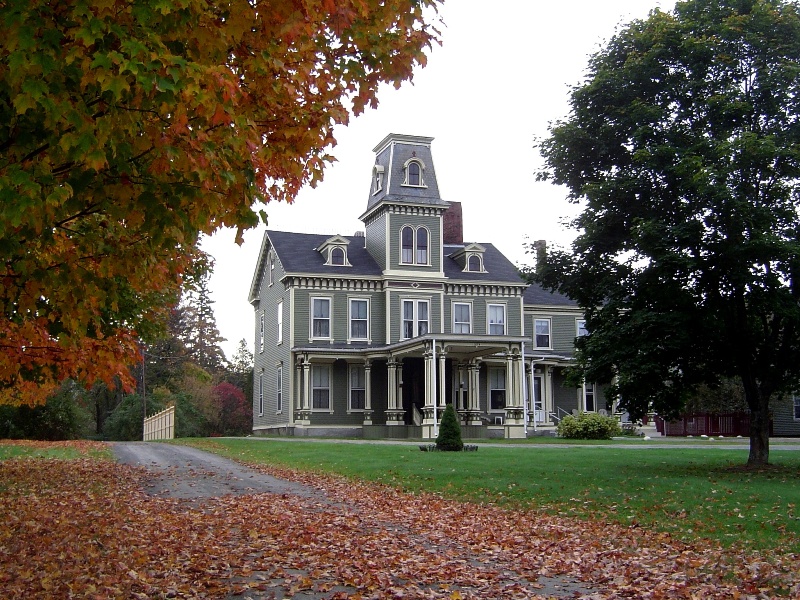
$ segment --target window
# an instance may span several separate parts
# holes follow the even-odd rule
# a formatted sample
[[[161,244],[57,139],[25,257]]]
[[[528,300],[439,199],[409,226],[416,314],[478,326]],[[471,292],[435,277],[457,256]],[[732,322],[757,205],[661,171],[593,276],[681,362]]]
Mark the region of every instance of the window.
[[[533,407],[534,411],[543,411],[542,394],[542,376],[537,375],[534,376],[533,389]]]
[[[429,265],[429,251],[430,235],[428,230],[425,226],[414,227],[407,225],[402,228],[401,233],[401,264],[406,264]]]
[[[477,255],[474,254],[469,256],[467,263],[467,271],[472,272],[482,272],[481,265],[481,258]]]
[[[596,412],[595,399],[595,391],[594,384],[590,383],[584,382],[583,390],[584,394],[584,410],[587,412]]]
[[[331,339],[330,328],[330,306],[331,300],[328,298],[312,298],[312,339]]]
[[[550,338],[550,319],[535,319],[534,331],[535,335],[534,344],[535,348],[550,348],[551,341]]]
[[[428,300],[402,300],[402,313],[403,317],[402,328],[402,339],[409,339],[416,336],[426,335],[429,330],[429,304]]]
[[[374,175],[373,194],[376,194],[381,191],[383,187],[384,167],[381,165],[375,165],[373,168]]]
[[[414,249],[414,232],[412,227],[407,226],[402,229],[401,236],[401,262],[407,264],[413,263]]]
[[[272,286],[274,282],[274,277],[275,259],[274,255],[270,253],[268,260],[268,286]]]
[[[576,337],[584,336],[588,334],[588,331],[586,327],[586,321],[583,319],[576,319]]]
[[[416,253],[416,264],[428,264],[428,230],[423,227],[417,228]]]
[[[282,412],[282,389],[283,385],[282,376],[283,369],[281,364],[277,367],[276,382],[276,412],[278,413]]]
[[[333,247],[330,252],[330,264],[340,266],[345,264],[345,254],[343,249],[339,247]]]
[[[505,397],[506,385],[505,380],[506,372],[504,368],[489,368],[489,380],[490,410],[504,410],[506,403]]]
[[[462,334],[467,334],[471,333],[471,304],[465,303],[453,303],[453,333]]]
[[[330,368],[326,365],[312,365],[312,409],[327,410],[330,408]]]
[[[277,328],[277,344],[282,344],[282,336],[283,314],[283,301],[279,300],[277,304],[276,316]]]
[[[264,404],[263,399],[263,373],[259,373],[258,397],[258,410],[259,416],[263,415],[263,408]]]
[[[364,366],[350,366],[350,410],[364,410],[366,397],[365,370]]]
[[[350,299],[350,338],[356,340],[364,340],[368,339],[368,321],[369,303],[367,299]]]
[[[793,412],[795,420],[800,420],[800,395],[793,395]]]
[[[259,352],[264,352],[265,336],[265,316],[263,312],[260,315],[260,323],[259,328],[260,326],[259,337]]]
[[[405,174],[406,178],[404,184],[410,186],[420,187],[424,186],[423,175],[422,177],[423,168],[421,163],[417,160],[411,159],[405,164]]]
[[[505,305],[497,304],[488,304],[488,333],[491,335],[505,335],[506,332],[505,327]]]

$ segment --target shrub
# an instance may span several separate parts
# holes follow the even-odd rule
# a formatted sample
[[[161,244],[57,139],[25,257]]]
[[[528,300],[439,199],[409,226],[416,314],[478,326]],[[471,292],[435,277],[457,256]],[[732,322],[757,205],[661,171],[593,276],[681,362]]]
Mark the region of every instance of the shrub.
[[[448,404],[443,414],[439,429],[439,433],[436,442],[437,449],[441,451],[461,451],[464,445],[461,436],[460,426],[456,412],[452,404]]]
[[[572,415],[565,416],[558,424],[558,432],[560,437],[571,439],[602,440],[607,440],[622,433],[617,419],[612,416],[604,416],[596,413],[584,412],[576,416]]]

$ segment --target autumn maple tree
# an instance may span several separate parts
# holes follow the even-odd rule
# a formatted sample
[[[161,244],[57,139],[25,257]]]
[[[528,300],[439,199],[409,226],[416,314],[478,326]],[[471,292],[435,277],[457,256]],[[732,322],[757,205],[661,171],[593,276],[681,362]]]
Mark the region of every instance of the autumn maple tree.
[[[195,259],[197,238],[224,225],[244,230],[258,223],[258,204],[276,200],[291,201],[302,186],[319,182],[335,141],[333,128],[377,101],[376,94],[382,81],[398,86],[426,61],[425,51],[439,38],[431,23],[440,0],[257,0],[131,2],[127,0],[0,0],[0,298],[0,403],[37,403],[63,378],[110,381],[126,373],[125,365],[137,357],[137,339],[161,320],[176,297],[182,274]]]

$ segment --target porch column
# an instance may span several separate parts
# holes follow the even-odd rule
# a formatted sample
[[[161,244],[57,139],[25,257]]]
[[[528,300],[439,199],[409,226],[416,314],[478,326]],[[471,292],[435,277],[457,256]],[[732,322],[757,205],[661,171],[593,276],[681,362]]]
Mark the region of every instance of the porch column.
[[[446,380],[445,376],[446,370],[445,366],[446,354],[442,348],[438,355],[438,383],[439,387],[438,400],[438,404],[440,408],[439,416],[439,420],[441,420],[441,411],[443,411],[446,403]]]
[[[398,409],[398,382],[397,373],[399,362],[392,356],[388,362],[387,406],[386,417],[386,424],[390,426],[403,425],[403,412],[402,408]],[[402,405],[402,398],[400,402]]]
[[[522,397],[520,363],[521,359],[520,353],[510,349],[506,354],[506,398],[505,421],[504,425],[506,438],[525,438],[524,421],[524,416],[522,404]]]
[[[365,359],[364,364],[364,373],[365,397],[364,418],[363,425],[372,425],[371,391],[371,362],[369,359]]]
[[[482,425],[480,410],[479,385],[479,363],[473,359],[467,366],[468,375],[467,379],[468,387],[468,424],[473,425]]]
[[[308,355],[304,355],[302,362],[302,367],[303,387],[304,393],[302,403],[302,408],[300,412],[301,422],[304,424],[310,424],[310,416],[311,378],[310,373],[311,363]]]
[[[468,389],[467,374],[466,366],[463,362],[459,362],[456,373],[455,391],[456,396],[455,407],[462,423],[466,423],[468,418],[468,405],[465,398],[464,393]]]
[[[426,346],[423,357],[424,359],[424,400],[422,430],[422,437],[425,439],[432,439],[436,437],[435,432],[435,427],[434,412],[436,400],[436,365],[433,359],[433,348],[431,344],[431,347]]]
[[[534,423],[534,427],[541,422],[541,419],[537,421],[536,393],[534,376],[535,364],[532,360],[531,363],[525,365],[526,371],[526,377],[528,393],[529,411],[529,423]]]
[[[546,364],[542,365],[543,370],[542,377],[542,397],[543,409],[546,415],[555,412],[553,393],[553,371],[552,366]],[[548,417],[547,420],[551,420]]]

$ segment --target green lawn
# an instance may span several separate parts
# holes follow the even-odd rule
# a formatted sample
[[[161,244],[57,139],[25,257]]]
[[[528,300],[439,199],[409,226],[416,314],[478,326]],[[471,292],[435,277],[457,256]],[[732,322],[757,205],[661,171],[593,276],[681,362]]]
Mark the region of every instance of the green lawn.
[[[774,446],[771,452],[772,469],[754,472],[741,469],[747,458],[747,445],[740,450],[672,448],[660,449],[601,448],[594,446],[567,447],[549,444],[518,448],[481,447],[477,453],[423,453],[416,446],[406,445],[300,442],[248,439],[221,439],[210,441],[181,440],[239,460],[329,472],[395,486],[410,492],[425,490],[464,500],[538,509],[568,517],[604,519],[668,532],[687,541],[700,536],[719,540],[724,544],[756,549],[779,548],[785,551],[800,551],[800,452],[782,451]]]
[[[48,458],[70,460],[81,458],[112,458],[110,447],[97,444],[85,447],[80,446],[81,442],[70,442],[55,446],[51,444],[7,440],[0,444],[0,460],[12,458]]]

